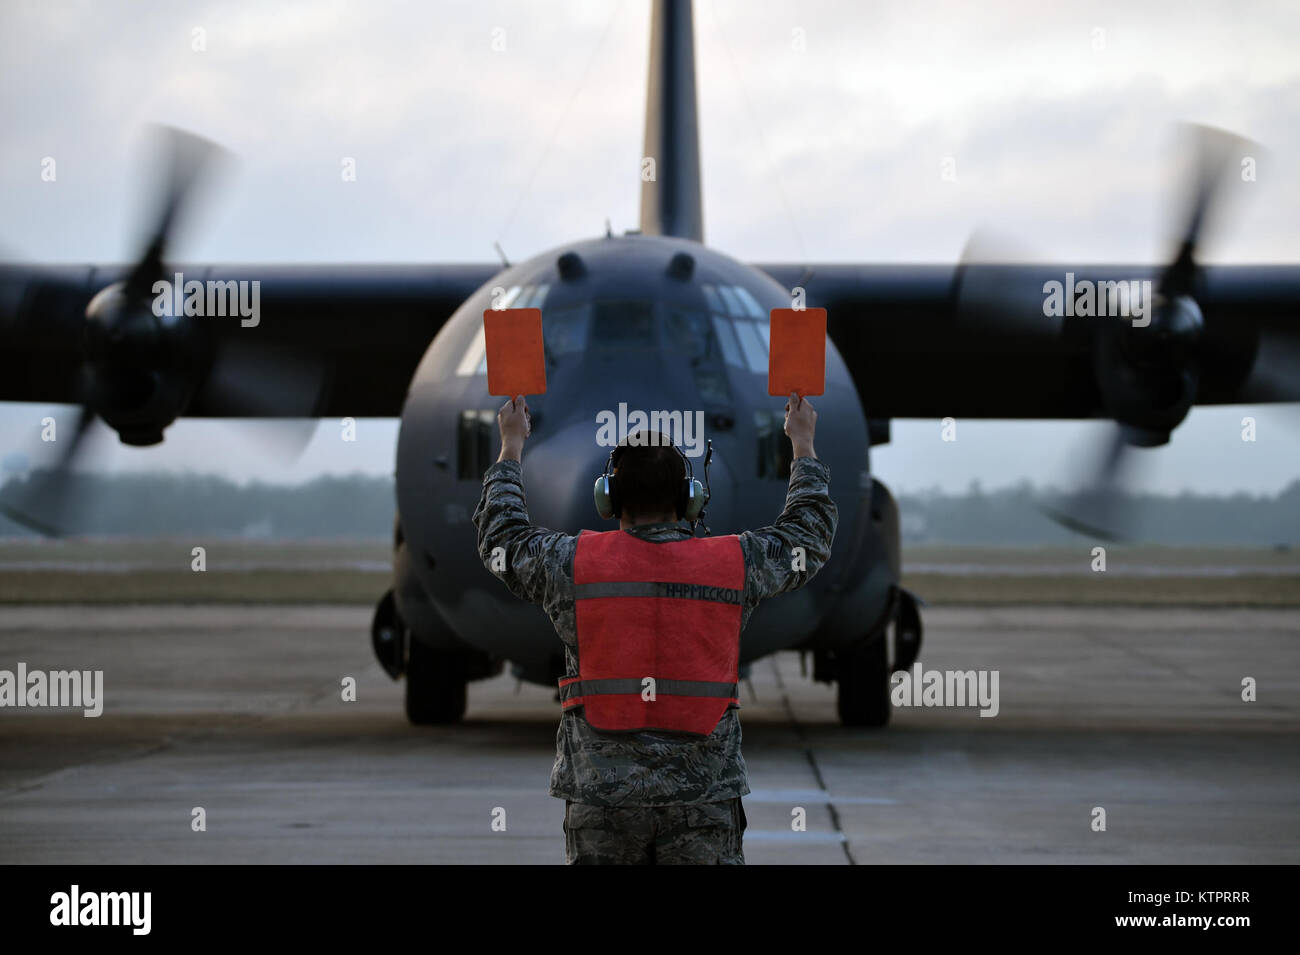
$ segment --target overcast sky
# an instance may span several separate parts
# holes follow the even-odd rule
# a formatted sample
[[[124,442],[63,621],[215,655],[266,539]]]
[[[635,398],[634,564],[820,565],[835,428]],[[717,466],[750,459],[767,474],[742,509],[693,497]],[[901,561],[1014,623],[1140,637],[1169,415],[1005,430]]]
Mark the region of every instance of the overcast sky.
[[[183,262],[493,261],[495,240],[514,261],[569,240],[637,226],[650,3],[646,0],[583,2],[5,2],[0,7],[0,105],[7,127],[0,141],[0,249],[7,260],[116,263],[131,257],[148,208],[142,129],[149,121],[174,124],[217,140],[238,157],[178,242],[174,257]],[[954,262],[977,227],[1022,256],[1064,262],[1155,262],[1167,257],[1178,169],[1174,123],[1187,120],[1222,126],[1259,142],[1257,183],[1242,189],[1210,237],[1202,259],[1213,262],[1300,262],[1300,3],[1081,3],[1054,10],[1035,3],[767,3],[700,0],[695,13],[706,241],[747,261]],[[898,490],[1078,481],[1099,424],[960,422],[957,442],[941,442],[938,422],[894,422],[894,442],[873,457],[876,473]],[[1145,453],[1137,487],[1166,490],[1275,492],[1300,475],[1300,410],[1290,407],[1195,410],[1167,448]],[[263,443],[230,423],[181,422],[158,450],[121,449],[110,432],[95,436],[87,462],[112,469],[174,468],[285,482],[323,472],[391,472],[397,422],[361,422],[357,444],[339,441],[337,423],[326,422],[296,465],[266,460]],[[0,404],[0,456],[24,449],[40,460],[39,420],[48,408]],[[1241,442],[1241,418],[1258,421],[1258,441]],[[45,156],[57,161],[57,182],[40,181]],[[357,181],[340,178],[343,156],[356,159]],[[956,181],[940,177],[945,156],[955,161]]]

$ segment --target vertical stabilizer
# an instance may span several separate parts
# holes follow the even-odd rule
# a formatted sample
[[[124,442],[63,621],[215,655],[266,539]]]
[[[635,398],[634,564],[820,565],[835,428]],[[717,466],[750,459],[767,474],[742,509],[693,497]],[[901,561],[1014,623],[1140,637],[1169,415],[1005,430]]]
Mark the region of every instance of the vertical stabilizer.
[[[642,177],[640,229],[645,234],[680,237],[703,242],[703,218],[701,194],[692,15],[691,0],[653,0]],[[652,167],[645,159],[654,160]]]

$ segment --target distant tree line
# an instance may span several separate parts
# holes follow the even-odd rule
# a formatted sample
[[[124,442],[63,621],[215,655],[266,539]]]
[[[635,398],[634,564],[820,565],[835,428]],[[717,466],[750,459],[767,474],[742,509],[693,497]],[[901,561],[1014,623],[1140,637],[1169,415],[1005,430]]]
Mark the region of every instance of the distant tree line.
[[[297,486],[258,483],[239,484],[224,478],[194,474],[69,475],[56,503],[39,471],[25,477],[12,477],[0,487],[0,502],[59,525],[74,535],[151,537],[189,534],[276,539],[327,538],[388,538],[396,509],[393,478],[357,475],[321,477]],[[1161,544],[1269,546],[1300,544],[1300,480],[1275,495],[1123,494],[1114,510],[1128,539]],[[965,493],[923,492],[898,495],[904,540],[915,542],[1026,545],[1068,543],[1080,538],[1045,515],[1046,508],[1070,509],[1071,499],[1056,492],[1025,485],[987,492],[974,482]],[[33,536],[33,532],[0,515],[0,537]]]
[[[78,535],[161,537],[181,534],[278,539],[391,537],[395,510],[395,492],[393,478],[358,475],[320,477],[303,484],[290,486],[255,482],[242,485],[221,477],[196,474],[147,473],[105,476],[73,473],[67,476],[65,487],[56,489],[42,482],[40,471],[24,479],[12,478],[0,488],[0,502]],[[0,515],[0,536],[29,536],[32,532]]]
[[[963,495],[936,492],[899,494],[900,518],[904,540],[936,543],[1030,545],[1067,543],[1080,540],[1080,536],[1049,517],[1047,512],[1067,513],[1090,525],[1107,524],[1131,542],[1174,545],[1291,546],[1300,544],[1300,481],[1295,481],[1277,495],[1233,495],[1117,493],[1104,511],[1097,500],[1033,487],[1026,483],[1007,489],[984,491],[975,483]]]

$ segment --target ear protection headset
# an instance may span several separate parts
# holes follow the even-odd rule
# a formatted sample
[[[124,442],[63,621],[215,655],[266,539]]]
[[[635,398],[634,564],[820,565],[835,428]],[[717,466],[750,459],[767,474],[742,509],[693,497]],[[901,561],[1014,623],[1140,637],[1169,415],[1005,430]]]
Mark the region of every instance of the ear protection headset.
[[[692,463],[676,444],[672,446],[682,460],[685,475],[676,497],[675,508],[677,519],[690,521],[693,525],[701,519],[710,496],[706,486],[694,478]],[[613,472],[627,445],[619,445],[611,451],[602,474],[596,479],[594,487],[594,499],[597,512],[602,519],[620,518],[622,511],[622,504],[618,490],[616,476]],[[706,480],[712,451],[710,440],[705,465]]]

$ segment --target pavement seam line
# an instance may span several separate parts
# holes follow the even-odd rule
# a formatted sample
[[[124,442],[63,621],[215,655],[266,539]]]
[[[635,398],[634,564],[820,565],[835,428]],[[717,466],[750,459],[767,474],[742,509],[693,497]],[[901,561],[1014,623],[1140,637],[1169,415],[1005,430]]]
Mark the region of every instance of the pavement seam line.
[[[796,716],[777,663],[778,655],[774,654],[770,659],[777,686],[781,693],[783,705],[813,774],[815,782],[825,795],[825,800],[834,829],[841,839],[841,845],[849,865],[857,864],[852,852],[847,835],[842,829],[838,811],[833,802],[804,729]]]

